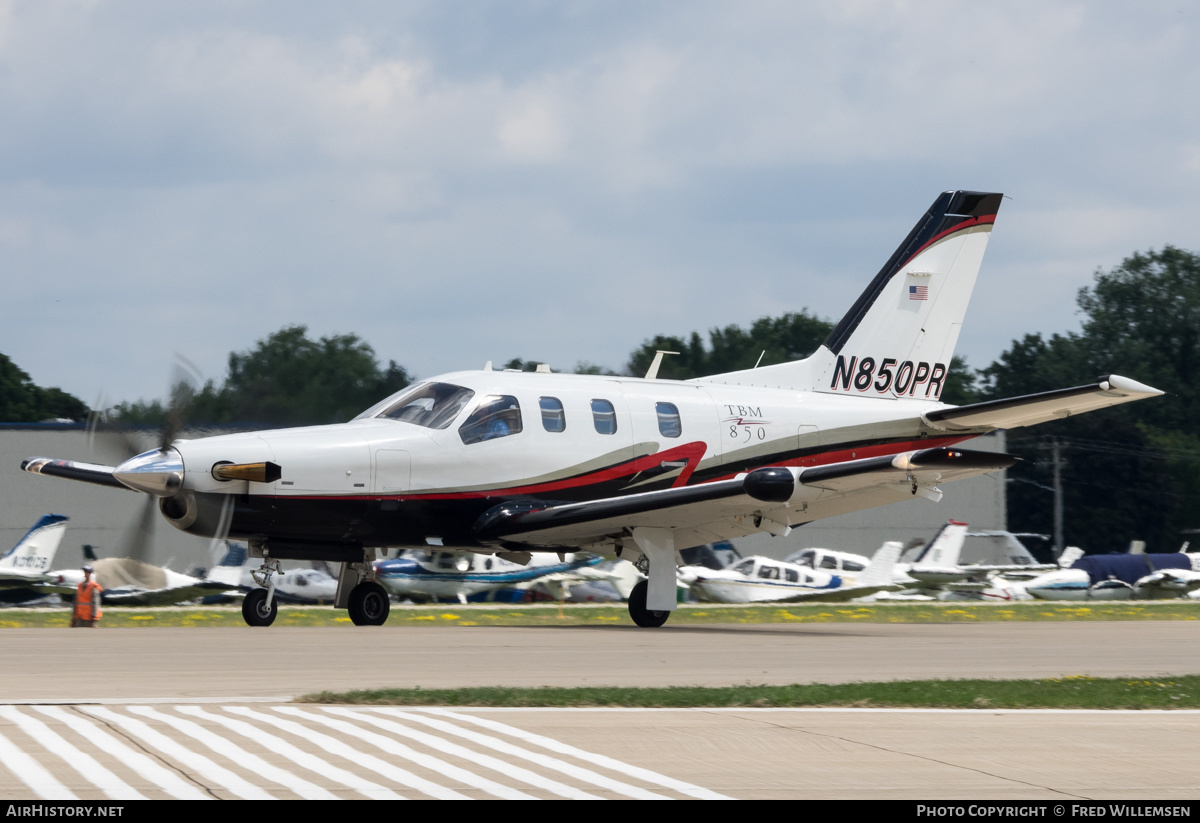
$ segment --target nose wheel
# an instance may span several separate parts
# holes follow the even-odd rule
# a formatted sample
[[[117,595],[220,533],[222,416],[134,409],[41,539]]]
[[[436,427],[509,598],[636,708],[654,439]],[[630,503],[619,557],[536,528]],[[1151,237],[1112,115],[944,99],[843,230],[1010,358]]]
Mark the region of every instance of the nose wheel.
[[[385,589],[378,583],[367,579],[353,588],[350,594],[348,606],[349,615],[353,623],[358,626],[369,625],[383,625],[387,620],[390,610],[390,601]]]
[[[278,609],[278,601],[269,596],[270,592],[266,589],[256,588],[247,593],[243,601],[242,610],[244,621],[251,626],[270,626],[276,618]]]

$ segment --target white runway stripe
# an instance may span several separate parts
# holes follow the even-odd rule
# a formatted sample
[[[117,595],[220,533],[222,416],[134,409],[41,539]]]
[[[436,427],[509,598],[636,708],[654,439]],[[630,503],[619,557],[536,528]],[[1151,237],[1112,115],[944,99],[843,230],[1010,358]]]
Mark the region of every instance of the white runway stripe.
[[[168,756],[187,768],[193,770],[207,781],[228,791],[239,798],[251,800],[276,799],[269,793],[201,754],[194,752],[140,720],[101,707],[85,706],[81,710],[120,728]]]
[[[698,799],[726,800],[730,798],[710,790],[605,756],[589,752],[550,738],[497,722],[438,708],[429,708],[422,711],[474,724],[562,754],[570,755],[641,780],[659,785]]]
[[[537,800],[533,796],[483,777],[436,757],[420,753],[405,745],[383,735],[363,729],[348,722],[325,717],[315,713],[292,707],[278,707],[276,711],[326,726],[342,734],[351,736],[371,744],[385,752],[414,762],[423,767],[440,773],[503,799]],[[364,718],[371,722],[375,718]]]
[[[126,743],[91,720],[57,706],[37,706],[36,711],[62,722],[108,754],[121,762],[147,781],[175,799],[208,800],[214,799],[193,784],[188,782],[147,755],[132,748]]]
[[[25,714],[15,706],[0,706],[0,717],[15,725],[49,751],[56,755],[85,779],[102,791],[107,797],[117,800],[136,800],[147,798],[98,762],[89,754],[73,745],[42,721]]]
[[[52,800],[77,800],[76,795],[60,782],[36,760],[24,752],[0,733],[0,764],[8,768],[12,773],[41,799]]]
[[[214,733],[191,721],[164,714],[152,707],[129,707],[129,712],[165,723],[173,729],[196,740],[215,752],[235,762],[241,767],[254,772],[258,776],[277,783],[305,799],[316,800],[329,800],[338,799],[332,793],[266,761],[262,758],[242,748],[229,740]]]
[[[271,718],[270,723],[274,728],[285,731],[318,745],[326,752],[346,759],[360,767],[370,770],[396,783],[413,788],[438,799],[470,799],[465,795],[435,783],[371,755],[365,754],[343,742],[297,723],[283,719]],[[226,707],[226,711],[248,717],[266,720],[261,715],[243,707]]]
[[[464,759],[506,775],[511,778],[568,799],[601,799],[596,796],[574,787],[554,780],[509,762],[475,751],[432,734],[408,727],[394,721],[378,717],[362,718],[362,710],[336,707],[322,707],[322,711],[367,720],[377,727],[391,733],[407,737],[444,753]]]
[[[225,717],[193,706],[180,706],[178,711],[222,726],[235,733],[257,742],[302,768],[322,775],[333,782],[338,783],[371,799],[382,800],[401,800],[406,798],[385,787],[365,779],[354,773],[336,766],[297,747],[284,739],[243,721]]]
[[[476,744],[535,763],[541,766],[635,799],[669,799],[663,795],[607,777],[591,770],[542,754],[528,751],[505,741],[473,731],[464,729],[446,721],[388,707],[364,707],[364,710],[419,723],[467,739]]]

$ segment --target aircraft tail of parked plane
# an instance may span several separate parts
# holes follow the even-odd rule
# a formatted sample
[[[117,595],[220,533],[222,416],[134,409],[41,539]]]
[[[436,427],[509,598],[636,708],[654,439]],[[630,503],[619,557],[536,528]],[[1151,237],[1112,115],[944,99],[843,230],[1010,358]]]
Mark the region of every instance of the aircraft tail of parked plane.
[[[817,351],[804,360],[713,376],[708,381],[742,385],[779,386],[796,389],[901,399],[938,400],[942,392],[960,330],[1002,196],[998,193],[944,192],[925,213]]]
[[[22,582],[35,578],[44,577],[52,564],[65,530],[69,518],[59,514],[45,514],[38,521],[15,546],[0,557],[0,581],[11,580]]]

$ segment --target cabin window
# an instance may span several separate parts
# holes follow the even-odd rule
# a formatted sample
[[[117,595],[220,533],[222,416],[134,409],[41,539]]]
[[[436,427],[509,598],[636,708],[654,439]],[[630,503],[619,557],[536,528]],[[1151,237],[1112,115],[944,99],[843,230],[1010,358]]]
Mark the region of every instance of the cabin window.
[[[820,568],[825,569],[837,570],[838,566],[836,557],[826,555],[821,558]]]
[[[463,387],[442,383],[422,383],[403,392],[377,416],[434,429],[444,429],[449,426],[474,395],[473,391]]]
[[[539,397],[539,403],[543,426],[547,432],[565,432],[565,411],[562,403],[557,397]]]
[[[678,408],[673,404],[665,402],[657,402],[656,409],[659,431],[662,436],[672,438],[681,437],[682,429]]]
[[[615,434],[617,430],[617,422],[615,409],[612,403],[603,399],[592,399],[591,404],[595,429],[599,434],[610,435]]]
[[[779,567],[764,565],[758,571],[758,577],[765,579],[773,579],[771,580],[779,579]]]
[[[455,558],[452,553],[445,552],[438,554],[437,561],[437,567],[444,569],[453,569],[455,565]]]
[[[865,570],[865,566],[857,561],[847,560],[843,560],[842,566],[845,571],[861,572]]]
[[[301,576],[295,578],[295,585],[299,587],[307,586],[309,583],[308,578]]]
[[[519,405],[515,397],[509,396],[490,395],[483,398],[459,429],[461,439],[466,445],[504,437],[522,432],[522,423]]]
[[[493,566],[493,561],[490,557],[484,560],[484,569],[490,571]]]
[[[799,582],[799,575],[797,571],[792,569],[784,569],[785,578],[787,582],[793,582],[791,583]]]

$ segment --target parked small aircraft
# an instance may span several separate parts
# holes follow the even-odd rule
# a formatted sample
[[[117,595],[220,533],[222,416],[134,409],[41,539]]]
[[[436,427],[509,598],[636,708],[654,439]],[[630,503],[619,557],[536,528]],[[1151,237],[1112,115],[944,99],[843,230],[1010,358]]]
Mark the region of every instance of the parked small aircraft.
[[[37,599],[51,594],[41,586],[52,579],[51,567],[65,531],[69,517],[57,514],[46,514],[10,549],[0,557],[0,602],[19,603]]]
[[[1025,589],[1035,598],[1047,600],[1101,600],[1168,599],[1186,597],[1200,589],[1200,555],[1182,552],[1151,554],[1143,553],[1080,556],[1069,568],[1047,573],[1027,583]]]
[[[715,570],[702,566],[683,566],[678,571],[680,585],[690,589],[700,600],[721,603],[734,603],[843,601],[901,588],[893,582],[894,566],[903,546],[898,542],[888,542],[883,545],[856,578],[844,578],[831,572],[759,556],[748,557],[727,569]]]
[[[282,563],[279,572],[274,575],[275,597],[279,602],[303,605],[332,603],[336,595],[337,580],[326,572],[313,568],[294,568],[282,569]],[[205,577],[205,581],[222,584],[232,590],[245,594],[262,588],[254,576],[262,573],[258,568],[263,564],[250,556],[246,544],[220,540],[216,548],[220,555]]]
[[[805,359],[682,381],[657,379],[658,357],[644,378],[532,373],[469,370],[433,378],[390,396],[346,424],[176,440],[177,427],[166,427],[159,447],[112,467],[41,457],[25,459],[24,470],[143,492],[158,498],[161,514],[176,527],[193,534],[245,539],[262,565],[265,588],[248,593],[242,611],[248,622],[268,625],[275,617],[273,578],[281,558],[341,562],[336,602],[356,624],[381,624],[390,604],[372,561],[388,546],[491,552],[511,561],[538,552],[586,551],[635,559],[648,575],[628,599],[631,618],[640,626],[662,626],[676,606],[676,550],[759,532],[781,535],[806,522],[911,498],[941,499],[940,483],[1007,468],[1016,457],[961,449],[955,444],[998,428],[1017,428],[1161,394],[1158,390],[1113,374],[1073,388],[958,407],[940,402],[955,344],[1000,202],[1001,194],[953,191],[939,196],[816,352]]]
[[[102,586],[101,601],[104,605],[141,606],[157,606],[172,605],[203,597],[226,592],[233,588],[218,582],[204,580],[127,557],[114,558],[87,558],[94,571],[94,579]],[[50,573],[50,579],[43,585],[45,590],[71,596],[84,578],[83,569],[65,569]]]
[[[592,554],[563,555],[562,560],[552,555],[535,555],[524,565],[488,554],[424,550],[407,550],[397,558],[376,561],[376,578],[391,595],[416,601],[453,600],[466,603],[468,598],[482,592],[538,582],[554,586],[560,600],[566,598],[566,587],[575,582],[613,579],[614,575],[596,568],[605,558]]]

